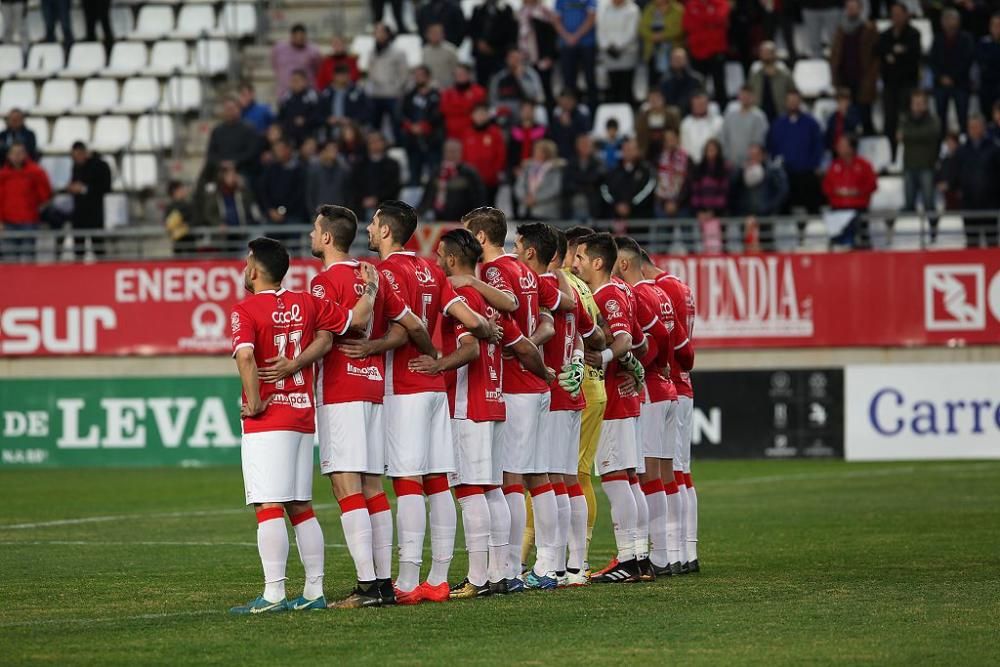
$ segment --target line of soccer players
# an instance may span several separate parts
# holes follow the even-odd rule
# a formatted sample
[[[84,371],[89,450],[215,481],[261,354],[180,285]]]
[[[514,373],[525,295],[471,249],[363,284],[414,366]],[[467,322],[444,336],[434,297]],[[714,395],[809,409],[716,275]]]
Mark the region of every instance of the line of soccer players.
[[[508,224],[502,211],[488,206],[472,211],[440,239],[436,264],[404,249],[418,225],[414,210],[401,201],[383,202],[368,225],[369,247],[380,256],[379,270],[349,255],[359,224],[350,209],[322,206],[313,224],[312,251],[324,264],[307,294],[280,289],[290,259],[277,240],[252,240],[244,276],[249,295],[232,312],[233,348],[243,387],[243,470],[247,503],[255,506],[265,590],[258,598],[231,611],[241,613],[419,603],[596,583],[634,582],[697,571],[697,497],[691,481],[690,468],[694,302],[686,284],[656,268],[636,242],[578,226],[565,232],[539,222],[518,226],[514,253],[505,252]],[[319,436],[321,472],[329,476],[358,580],[349,597],[328,605],[323,593],[324,538],[311,506],[314,423]],[[618,554],[601,571],[590,573],[588,551],[597,509],[590,473],[596,469],[609,502]],[[288,512],[307,579],[301,597],[286,601],[285,574],[289,543],[283,516]],[[460,506],[470,567],[460,585],[447,584],[458,519],[453,494]],[[392,579],[393,522],[382,476],[390,476],[396,497],[397,573]],[[429,506],[432,563],[425,581],[419,581]],[[532,545],[537,549],[534,564],[521,570]],[[430,333],[440,331],[440,351]]]

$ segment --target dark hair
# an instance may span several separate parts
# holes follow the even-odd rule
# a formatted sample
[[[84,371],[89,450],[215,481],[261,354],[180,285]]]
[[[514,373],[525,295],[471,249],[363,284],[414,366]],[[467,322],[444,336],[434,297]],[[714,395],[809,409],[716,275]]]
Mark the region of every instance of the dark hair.
[[[76,141],[72,144],[71,149],[72,151],[81,150],[87,150],[87,147],[85,143],[81,141]]]
[[[416,229],[418,222],[416,212],[408,203],[398,200],[387,200],[380,203],[376,212],[379,216],[380,224],[389,226],[393,241],[401,245],[409,241]]]
[[[604,264],[603,270],[610,273],[612,271],[617,260],[617,247],[614,239],[610,233],[602,232],[588,235],[579,239],[579,245],[586,245],[586,254],[591,259],[601,258]]]
[[[746,92],[753,93],[754,91],[753,87],[748,83],[744,83],[744,84],[740,86],[739,92]]]
[[[319,224],[322,231],[331,234],[334,246],[341,252],[348,252],[357,235],[358,220],[355,214],[351,209],[336,205],[323,205],[318,207],[317,214],[319,218]]]
[[[421,64],[414,67],[414,72],[419,71],[423,71],[429,78],[431,75],[431,70],[427,65]]]
[[[238,88],[241,90],[247,89],[245,90],[255,91],[255,87],[252,81],[247,79],[244,79],[240,81]]]
[[[640,256],[642,264],[651,266],[655,266],[651,258],[648,253],[645,249],[640,248]]]
[[[836,99],[852,99],[852,93],[850,88],[846,87],[838,87],[836,90]]]
[[[706,140],[704,147],[701,161],[694,170],[696,177],[709,175],[718,178],[724,177],[728,171],[725,164],[725,157],[723,153],[721,142],[714,138]],[[711,164],[707,158],[708,147],[712,145],[716,146],[717,158]]]
[[[521,236],[523,247],[534,249],[541,264],[547,266],[555,255],[557,248],[557,242],[550,226],[544,223],[529,223],[517,226],[516,233]]]
[[[279,283],[283,280],[288,269],[290,260],[287,250],[280,242],[274,239],[265,237],[259,237],[248,242],[248,247],[253,256],[254,260],[274,282]]]
[[[506,217],[502,210],[491,206],[483,206],[466,213],[461,220],[463,224],[475,237],[481,230],[492,245],[503,246],[507,233],[507,224]]]
[[[612,117],[607,120],[605,125],[606,129],[614,128],[615,129],[619,129],[619,124],[618,120]]]
[[[625,236],[615,237],[615,242],[618,253],[626,253],[637,257],[641,257],[642,249],[639,245],[633,238]]]
[[[183,182],[179,180],[170,180],[167,185],[167,190],[168,196],[173,197],[177,191],[185,186]]]
[[[446,254],[455,256],[462,265],[467,268],[474,268],[481,259],[483,251],[481,245],[471,232],[462,228],[455,228],[442,235],[441,242],[444,246]]]
[[[566,234],[560,229],[549,224],[556,241],[556,252],[554,258],[558,259],[561,264],[565,259],[568,248],[568,243]]]
[[[292,76],[300,76],[304,78],[308,79],[308,77],[307,73],[304,69],[298,68],[294,69],[291,73]]]
[[[306,28],[304,24],[296,23],[290,28],[290,33],[302,32],[306,32]]]
[[[569,245],[578,245],[580,238],[594,234],[596,230],[591,227],[585,226],[575,226],[565,230],[565,236]]]

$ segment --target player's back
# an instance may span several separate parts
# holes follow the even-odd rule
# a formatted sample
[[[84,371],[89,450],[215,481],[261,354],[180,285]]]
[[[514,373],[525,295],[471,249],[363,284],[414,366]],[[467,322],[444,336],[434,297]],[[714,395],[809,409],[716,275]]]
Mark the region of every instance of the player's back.
[[[677,322],[683,325],[688,338],[692,339],[696,316],[696,306],[692,290],[687,284],[674,275],[664,272],[655,279],[656,285],[662,289],[670,299],[673,306]],[[671,378],[679,394],[686,396],[693,396],[693,389],[689,372],[683,371],[675,364],[671,369]]]
[[[676,400],[677,394],[676,389],[670,377],[670,373],[673,366],[673,333],[676,328],[675,313],[669,296],[651,280],[643,280],[633,285],[633,291],[638,301],[644,303],[646,308],[655,315],[668,334],[665,340],[651,339],[650,351],[642,358],[647,370],[645,385],[651,402],[658,402],[666,400]],[[657,360],[667,359],[667,374],[663,373]],[[659,348],[664,347],[661,354]]]
[[[593,290],[594,297],[606,321],[613,340],[615,336],[625,333],[631,334],[634,346],[641,343],[643,335],[636,318],[634,296],[624,283],[615,279]],[[612,361],[606,368],[605,379],[608,402],[605,411],[605,419],[620,419],[639,415],[640,395],[633,389],[626,389],[624,385],[625,379],[619,376],[621,370],[617,361]],[[609,348],[613,341],[608,341]]]
[[[555,369],[558,373],[572,360],[577,334],[589,334],[591,331],[581,331],[581,327],[588,325],[588,329],[593,329],[593,323],[578,301],[576,307],[568,311],[558,311],[551,313],[555,334],[543,345],[543,354],[546,366]],[[586,399],[582,392],[574,398],[554,380],[550,387],[552,395],[550,409],[554,411],[561,410],[582,410],[586,404]],[[554,289],[558,290],[558,280],[554,274],[547,273],[539,276],[540,281],[548,284]],[[580,322],[585,317],[587,322]]]

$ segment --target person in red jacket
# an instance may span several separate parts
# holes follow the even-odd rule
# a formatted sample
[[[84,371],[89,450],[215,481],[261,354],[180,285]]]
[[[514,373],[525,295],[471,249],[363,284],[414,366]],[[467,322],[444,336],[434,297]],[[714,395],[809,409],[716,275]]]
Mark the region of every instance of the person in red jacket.
[[[357,83],[361,75],[358,65],[358,59],[356,55],[348,53],[347,47],[343,38],[339,35],[335,35],[331,41],[331,53],[323,58],[317,72],[315,89],[321,94],[332,82],[338,66],[347,65],[350,76],[352,83]]]
[[[872,195],[877,190],[877,177],[871,163],[856,154],[856,140],[852,137],[841,135],[836,146],[836,157],[830,166],[823,180],[822,187],[830,205],[835,210],[852,210],[858,213],[834,242],[841,241],[858,248],[870,248],[868,223],[863,214],[869,207]]]
[[[472,125],[463,138],[463,152],[464,160],[477,171],[486,187],[489,205],[493,205],[507,162],[506,147],[503,133],[493,121],[485,103],[477,103],[472,111]]]
[[[38,230],[40,223],[40,212],[42,207],[53,196],[47,173],[28,157],[26,147],[20,143],[14,143],[9,148],[6,160],[0,172],[0,259],[20,259],[30,261],[34,257],[35,238],[9,238],[3,230],[20,231]]]
[[[715,99],[721,110],[725,110],[728,98],[725,83],[725,60],[728,49],[728,34],[730,7],[728,0],[689,0],[685,6],[682,24],[693,66],[705,77],[712,77]]]
[[[455,73],[455,82],[453,86],[444,90],[441,97],[440,109],[445,121],[446,137],[462,140],[467,132],[472,126],[472,111],[475,106],[486,102],[487,92],[483,87],[473,81],[472,69],[469,65],[462,64],[457,67]]]

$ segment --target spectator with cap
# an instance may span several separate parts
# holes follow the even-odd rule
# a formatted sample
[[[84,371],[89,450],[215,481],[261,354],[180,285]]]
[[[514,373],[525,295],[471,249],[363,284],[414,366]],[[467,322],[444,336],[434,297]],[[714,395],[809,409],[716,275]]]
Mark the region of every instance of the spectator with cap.
[[[265,217],[265,224],[289,226],[305,224],[308,216],[305,206],[305,175],[304,170],[295,154],[292,146],[287,139],[278,139],[272,147],[274,159],[271,163],[264,166],[258,179],[256,191],[256,198]],[[286,233],[270,233],[276,238],[290,238]]]
[[[359,218],[370,219],[377,208],[379,202],[390,199],[398,199],[402,184],[400,164],[386,153],[387,144],[385,138],[380,132],[374,131],[367,135],[367,154],[354,168],[352,178],[353,207]]]
[[[476,170],[462,160],[462,143],[455,139],[449,139],[444,142],[443,160],[429,180],[417,211],[424,216],[431,215],[435,221],[458,221],[467,211],[488,204],[486,190]]]
[[[441,101],[441,110],[445,124],[446,137],[461,140],[472,125],[472,111],[477,105],[487,103],[487,94],[484,87],[473,81],[471,68],[465,64],[460,64],[455,70],[455,80],[454,85],[444,90]]]
[[[0,169],[0,245],[2,249],[0,255],[7,259],[18,259],[24,261],[33,261],[35,252],[35,238],[11,238],[4,232],[11,231],[34,231],[40,228],[42,209],[52,197],[51,186],[47,175],[29,156],[24,144],[14,142],[9,146],[5,161]]]
[[[655,89],[670,67],[670,59],[673,48],[682,44],[684,38],[683,25],[684,6],[681,0],[653,0],[646,4],[641,16],[638,30],[642,43],[642,57],[647,66],[649,90]]]
[[[597,5],[595,0],[555,0],[555,25],[559,38],[559,62],[563,85],[575,89],[578,85],[578,77],[582,70],[585,83],[584,91],[589,109],[594,110],[598,102],[598,93],[596,79],[596,64],[597,42],[595,26]]]
[[[666,104],[678,108],[683,116],[690,113],[690,99],[697,92],[703,90],[703,78],[690,67],[687,51],[682,47],[675,47],[671,53],[670,66],[660,83],[660,88]]]
[[[293,74],[297,69],[305,72],[309,86],[315,87],[316,76],[322,56],[318,49],[308,41],[307,32],[305,26],[301,24],[294,24],[290,31],[290,37],[288,41],[276,43],[272,49],[271,56],[271,63],[275,78],[275,98],[282,99],[289,91]]]
[[[345,121],[358,123],[364,125],[370,121],[372,113],[370,101],[363,88],[351,80],[349,66],[342,63],[335,68],[333,78],[328,87],[322,91],[319,100],[319,114],[326,124],[325,133],[326,138],[336,140],[339,136],[340,128]]]
[[[456,47],[445,39],[445,33],[443,27],[439,22],[428,25],[424,33],[425,40],[422,50],[422,62],[428,67],[433,81],[439,90],[445,90],[453,85],[455,77],[455,70],[459,63]]]
[[[922,90],[915,90],[912,94],[908,113],[901,117],[898,140],[903,147],[903,173],[905,192],[905,211],[916,211],[918,196],[929,219],[932,241],[936,235],[937,222],[934,180],[934,170],[940,150],[941,138],[941,126],[936,116],[930,111],[927,93]]]
[[[952,174],[952,181],[949,185],[959,193],[961,209],[979,213],[964,217],[963,221],[968,247],[998,247],[997,210],[1000,206],[1000,147],[987,137],[985,119],[979,114],[970,115],[967,128],[967,140],[956,150],[955,159],[957,167]]]
[[[528,101],[538,104],[544,102],[544,89],[540,76],[531,66],[526,64],[520,51],[514,47],[507,54],[505,68],[495,74],[489,85],[490,97],[496,111],[498,119],[506,123],[510,121],[517,110],[521,102]]]
[[[834,87],[849,89],[853,94],[852,100],[860,115],[865,135],[875,134],[872,118],[872,106],[877,96],[877,90],[879,62],[876,48],[879,40],[879,36],[874,24],[863,17],[861,0],[846,0],[843,14],[833,37],[830,56],[830,66]]]
[[[606,172],[594,149],[592,138],[587,134],[581,134],[576,139],[574,152],[563,169],[562,193],[563,201],[563,217],[579,221],[587,221],[597,218],[601,213],[601,195],[600,190]]]
[[[551,114],[547,136],[555,142],[560,156],[566,159],[572,155],[577,137],[590,132],[593,120],[588,108],[578,102],[576,94],[572,89],[564,88],[558,96],[557,105]]]
[[[880,34],[877,48],[880,60],[880,71],[883,83],[882,98],[884,121],[884,134],[889,138],[894,157],[896,146],[896,133],[899,117],[908,101],[910,93],[919,84],[921,51],[920,34],[910,23],[909,11],[903,3],[897,2],[891,6],[891,26]]]
[[[14,107],[6,115],[6,128],[0,132],[0,164],[5,159],[7,150],[15,143],[21,143],[32,160],[37,161],[40,157],[37,146],[35,133],[24,124],[24,112],[20,108]]]
[[[940,118],[946,125],[950,102],[954,102],[960,127],[965,127],[968,116],[971,82],[971,70],[975,55],[975,42],[969,33],[961,29],[961,19],[959,13],[953,8],[946,8],[941,15],[941,31],[935,37],[929,57],[929,63],[933,74],[935,105]]]
[[[835,153],[837,144],[841,136],[859,137],[862,132],[862,118],[857,106],[852,101],[853,95],[850,89],[844,88],[837,89],[835,100],[836,108],[826,121],[826,127],[824,133],[824,146],[831,154]]]
[[[664,132],[669,129],[679,132],[681,118],[679,110],[675,107],[667,106],[662,91],[654,88],[649,91],[646,104],[641,107],[635,119],[636,135],[640,151],[645,159],[653,161],[657,160],[663,145]]]
[[[751,69],[751,73],[748,83],[758,104],[771,124],[781,113],[788,92],[795,89],[793,78],[785,65],[777,58],[776,47],[773,41],[763,41],[759,48],[759,60]]]
[[[620,220],[639,219],[647,219],[652,217],[656,179],[652,168],[640,155],[637,142],[633,139],[628,139],[622,145],[622,160],[615,169],[608,172],[601,187],[601,195],[613,217]]]
[[[506,55],[511,49],[517,47],[518,37],[518,25],[512,10],[503,0],[484,0],[474,10],[469,23],[469,36],[472,42],[475,65],[475,80],[484,86],[489,84],[495,74],[504,67]]]
[[[379,22],[374,28],[375,46],[368,69],[367,78],[368,91],[372,107],[371,126],[380,131],[384,121],[388,119],[392,132],[393,140],[398,141],[399,137],[398,120],[399,102],[404,93],[409,74],[409,69],[405,54],[394,45],[395,35],[389,27]]]
[[[682,146],[695,164],[700,163],[706,141],[716,139],[720,136],[723,126],[722,118],[710,112],[708,96],[704,91],[700,91],[691,97],[691,113],[682,120],[680,127],[680,138]]]
[[[488,108],[485,104],[478,104],[472,111],[472,126],[463,139],[463,155],[466,162],[476,170],[486,187],[488,204],[492,205],[496,199],[496,195],[507,167],[507,159],[505,141],[503,133],[490,116]]]
[[[766,141],[769,124],[765,115],[754,103],[753,91],[747,84],[740,88],[738,99],[738,106],[726,112],[722,124],[722,128],[719,136],[723,153],[730,164],[737,168],[745,162],[750,145],[757,144],[763,145]]]
[[[435,171],[440,160],[444,131],[440,108],[441,94],[431,80],[430,70],[423,64],[413,70],[413,85],[403,98],[401,110],[401,118],[402,144],[408,154],[410,185],[416,186],[424,182],[425,172],[428,176]]]
[[[467,21],[458,0],[425,0],[416,11],[417,28],[420,34],[427,40],[430,27],[434,25],[442,26],[442,37],[456,49],[462,45],[467,33]]]
[[[253,83],[248,80],[242,80],[239,87],[239,102],[241,109],[241,119],[253,126],[262,135],[275,119],[274,113],[268,105],[258,102],[255,98],[255,89]]]
[[[720,109],[724,109],[728,98],[725,76],[725,58],[729,47],[728,34],[730,7],[728,0],[688,0],[685,7],[683,23],[687,44],[694,68],[706,78],[712,80],[715,99]]]
[[[337,142],[331,140],[323,143],[318,152],[318,159],[306,167],[306,187],[305,194],[307,211],[316,211],[320,205],[329,204],[348,206],[351,202],[350,188],[352,175],[351,167],[339,154]]]
[[[608,75],[609,85],[606,102],[634,104],[633,83],[634,74],[638,65],[640,45],[637,39],[640,11],[634,0],[612,0],[601,7],[597,24],[597,40],[603,66]]]
[[[541,79],[544,91],[546,106],[551,107],[554,103],[554,96],[552,86],[552,76],[558,57],[558,37],[555,26],[556,17],[554,11],[541,0],[525,0],[516,15],[518,22],[518,48],[524,56],[526,63],[535,68]]]
[[[322,93],[331,83],[338,68],[342,66],[346,67],[348,72],[350,81],[354,83],[358,82],[361,76],[357,56],[348,52],[347,46],[344,39],[341,35],[334,35],[331,40],[331,53],[323,58],[318,69],[316,77],[316,91]]]
[[[66,189],[73,197],[72,227],[75,231],[104,229],[104,198],[111,190],[112,180],[110,168],[100,156],[89,151],[83,142],[77,141],[72,145],[71,154],[73,165],[70,181]],[[76,234],[75,238],[75,255],[83,256],[85,235]],[[105,250],[102,240],[92,238],[92,245],[95,255],[103,255]]]
[[[978,65],[980,82],[979,93],[980,108],[983,115],[991,112],[995,103],[1000,100],[1000,10],[990,18],[988,33],[980,39],[976,47],[975,61]]]
[[[822,133],[817,120],[801,108],[801,97],[797,91],[791,90],[786,94],[785,104],[786,112],[772,123],[768,135],[767,145],[768,153],[781,160],[788,178],[790,195],[785,205],[785,212],[789,212],[794,208],[801,208],[812,214],[818,214],[822,198],[820,186],[819,171],[824,152]],[[800,219],[798,226],[800,237],[804,234],[806,221]]]
[[[313,136],[323,121],[318,95],[314,89],[310,87],[306,73],[301,70],[296,70],[292,75],[289,92],[284,96],[279,104],[278,120],[282,125],[284,136],[292,142],[294,146],[298,147],[309,137]]]
[[[256,161],[261,149],[261,142],[255,129],[241,118],[240,102],[234,97],[228,97],[223,102],[221,121],[211,132],[206,152],[206,162],[216,166],[223,161],[233,161],[242,174],[248,176],[256,173]]]
[[[869,208],[872,196],[877,189],[877,177],[871,163],[856,154],[857,144],[855,139],[845,135],[840,138],[836,147],[836,156],[824,177],[822,187],[830,206],[834,210],[854,210],[857,214],[833,241],[860,248],[871,248],[871,242],[867,217],[863,215]]]

